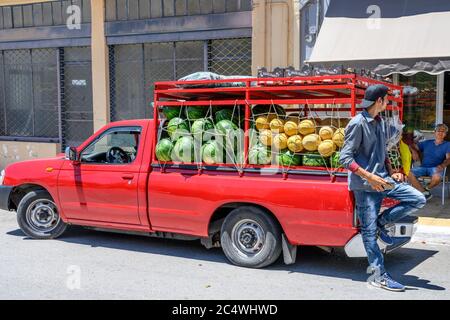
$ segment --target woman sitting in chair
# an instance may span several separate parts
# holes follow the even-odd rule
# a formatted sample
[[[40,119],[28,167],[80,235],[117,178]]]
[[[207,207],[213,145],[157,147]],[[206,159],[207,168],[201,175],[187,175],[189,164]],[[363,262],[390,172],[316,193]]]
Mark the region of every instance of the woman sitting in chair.
[[[420,158],[420,154],[422,157],[422,161],[421,166],[412,168],[410,174],[408,175],[408,179],[413,186],[424,194],[428,201],[432,196],[430,190],[441,183],[445,169],[450,163],[450,143],[444,140],[448,132],[448,127],[444,124],[438,124],[435,129],[434,135],[435,139],[426,140],[419,143],[411,148],[413,160],[417,162]],[[417,177],[427,176],[431,177],[430,183],[426,186],[422,186]]]

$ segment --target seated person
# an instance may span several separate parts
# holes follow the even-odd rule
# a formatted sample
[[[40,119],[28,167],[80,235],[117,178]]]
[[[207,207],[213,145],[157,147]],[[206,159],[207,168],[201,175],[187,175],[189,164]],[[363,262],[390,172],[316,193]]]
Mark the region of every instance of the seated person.
[[[415,161],[419,160],[419,152],[422,156],[422,161],[421,166],[412,168],[410,174],[408,175],[408,179],[413,186],[424,194],[428,201],[431,197],[430,189],[440,184],[443,176],[444,170],[450,163],[450,143],[444,140],[448,132],[448,127],[444,124],[438,124],[435,129],[434,135],[436,139],[426,140],[421,142],[411,148],[413,158]],[[423,176],[431,176],[431,181],[428,186],[423,187],[417,178]]]

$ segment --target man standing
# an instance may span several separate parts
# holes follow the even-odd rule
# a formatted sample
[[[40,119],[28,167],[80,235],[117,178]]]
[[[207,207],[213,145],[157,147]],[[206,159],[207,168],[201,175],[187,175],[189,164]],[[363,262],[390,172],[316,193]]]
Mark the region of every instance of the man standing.
[[[402,218],[423,207],[426,202],[424,195],[406,183],[404,175],[400,173],[394,173],[388,159],[386,147],[387,137],[385,122],[378,114],[386,109],[388,101],[388,87],[378,84],[367,87],[361,106],[366,109],[356,116],[350,121],[345,130],[345,141],[340,156],[340,161],[349,171],[349,189],[354,192],[357,213],[361,228],[361,233],[371,270],[377,275],[371,283],[372,285],[393,291],[404,291],[405,287],[394,280],[385,270],[383,255],[377,243],[378,238],[388,246],[394,243],[388,234],[386,228]],[[386,210],[379,216],[382,201],[386,196],[400,201],[397,205]]]
[[[435,139],[423,141],[418,144],[418,146],[412,146],[412,150],[413,158],[415,161],[419,160],[419,151],[422,155],[422,162],[420,167],[413,168],[408,176],[408,179],[415,188],[424,194],[427,200],[432,197],[430,191],[431,189],[440,184],[444,174],[444,170],[450,163],[450,143],[444,140],[448,132],[448,127],[444,124],[438,124],[435,129]],[[428,186],[424,188],[416,178],[421,176],[430,176],[431,180]]]

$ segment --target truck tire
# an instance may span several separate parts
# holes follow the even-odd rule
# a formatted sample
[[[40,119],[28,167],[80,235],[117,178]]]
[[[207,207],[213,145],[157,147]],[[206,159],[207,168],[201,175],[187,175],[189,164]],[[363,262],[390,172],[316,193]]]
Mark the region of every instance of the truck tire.
[[[23,197],[18,206],[17,213],[17,219],[20,229],[28,236],[37,239],[51,239],[59,237],[66,229],[67,225],[60,217],[56,205],[48,192],[41,190],[29,192]]]
[[[221,229],[221,245],[225,255],[233,264],[244,267],[255,268],[262,268],[272,264],[278,259],[282,251],[281,228],[268,214],[259,208],[248,206],[244,206],[233,210],[226,218]]]

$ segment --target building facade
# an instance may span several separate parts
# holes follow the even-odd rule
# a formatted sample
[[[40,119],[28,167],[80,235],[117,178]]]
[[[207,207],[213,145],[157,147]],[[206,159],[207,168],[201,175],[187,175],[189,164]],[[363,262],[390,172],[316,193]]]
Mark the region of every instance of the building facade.
[[[77,145],[108,122],[123,119],[152,117],[151,101],[154,82],[160,80],[175,80],[195,71],[210,71],[227,75],[256,75],[258,67],[274,68],[292,66],[298,69],[311,62],[310,58],[330,51],[333,59],[339,44],[351,51],[341,53],[352,58],[347,61],[328,61],[328,63],[375,70],[382,62],[395,66],[406,64],[406,70],[395,69],[390,75],[394,82],[412,87],[406,101],[405,118],[408,128],[431,132],[435,123],[443,122],[450,124],[450,73],[446,68],[445,60],[450,60],[450,50],[433,59],[443,62],[444,67],[435,72],[435,64],[427,65],[431,60],[425,54],[409,60],[400,54],[389,60],[359,56],[353,50],[361,47],[357,41],[343,45],[352,30],[345,30],[348,14],[360,8],[356,21],[365,21],[373,15],[372,6],[364,7],[363,2],[381,7],[381,19],[385,12],[395,12],[395,8],[383,8],[395,2],[379,0],[351,0],[356,4],[351,6],[343,0],[0,0],[0,170],[11,162],[56,155],[69,146]],[[439,8],[440,0],[422,1],[427,3],[427,10],[415,10],[410,16],[444,15],[449,12],[447,7]],[[371,35],[363,25],[357,39],[370,39]],[[413,64],[423,60],[425,68],[411,71]],[[330,24],[331,18],[341,18],[339,27]],[[392,47],[409,47],[407,42]],[[424,31],[419,29],[409,33],[416,34]],[[440,43],[448,43],[446,36]]]
[[[154,82],[160,80],[174,80],[197,71],[210,71],[227,75],[255,75],[259,66],[269,67],[293,65],[299,66],[298,19],[297,1],[227,0],[0,0],[0,169],[12,162],[56,155],[69,146],[76,146],[108,122],[123,119],[152,117],[151,101]]]

